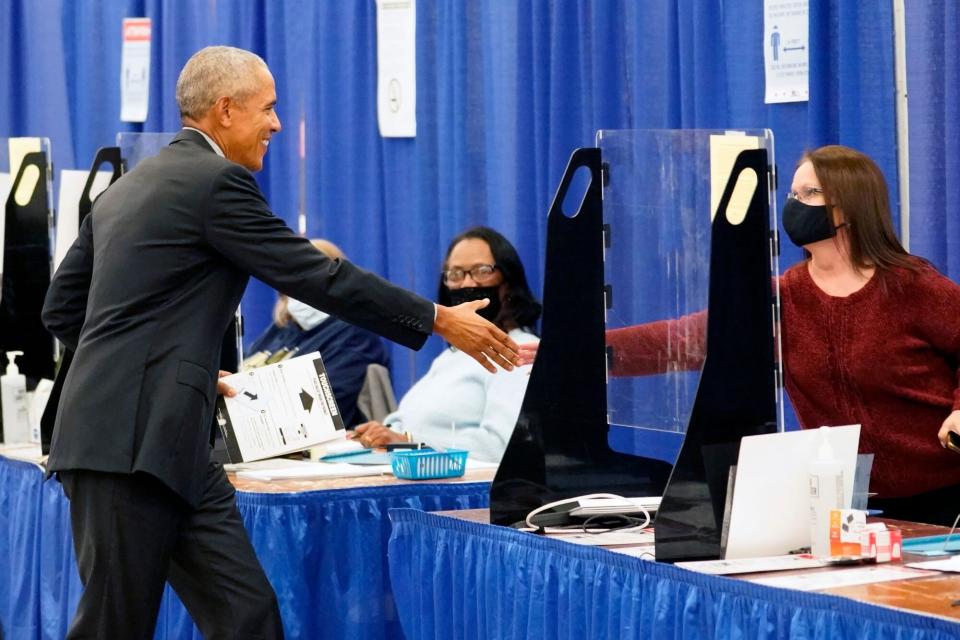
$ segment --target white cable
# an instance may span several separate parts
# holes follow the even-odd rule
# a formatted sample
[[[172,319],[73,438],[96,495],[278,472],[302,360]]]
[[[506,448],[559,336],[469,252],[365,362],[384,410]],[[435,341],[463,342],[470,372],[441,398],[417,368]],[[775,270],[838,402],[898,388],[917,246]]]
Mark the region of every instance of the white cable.
[[[536,525],[532,522],[533,517],[549,509],[571,503],[577,503],[582,500],[602,498],[620,500],[627,500],[620,495],[605,493],[598,493],[579,496],[548,503],[537,508],[528,513],[525,519],[526,528],[521,530],[528,531],[535,531],[542,530],[547,533],[556,533],[558,532],[569,533],[571,529],[562,529],[541,527]],[[645,528],[649,525],[651,518],[649,511],[643,506],[638,504],[637,506],[640,512],[645,516],[645,520],[643,524],[632,527],[618,528],[618,532],[626,529]]]

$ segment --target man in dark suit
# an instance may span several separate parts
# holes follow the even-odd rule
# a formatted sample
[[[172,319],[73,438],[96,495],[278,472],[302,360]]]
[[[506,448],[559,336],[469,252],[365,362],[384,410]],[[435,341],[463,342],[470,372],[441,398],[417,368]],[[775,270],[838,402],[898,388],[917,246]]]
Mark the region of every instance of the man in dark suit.
[[[432,330],[488,367],[512,368],[517,347],[504,333],[475,314],[484,301],[449,308],[435,305],[343,260],[329,259],[272,214],[251,173],[260,170],[271,136],[280,131],[273,78],[262,58],[231,47],[210,47],[195,54],[184,67],[177,84],[177,100],[185,127],[165,150],[137,166],[100,196],[51,283],[44,310],[44,324],[76,355],[62,390],[47,469],[58,474],[70,502],[75,549],[84,590],[67,638],[151,638],[165,581],[170,581],[206,638],[279,638],[283,633],[275,596],[255,556],[237,511],[233,490],[221,467],[209,461],[209,428],[212,421],[221,338],[252,274],[287,295],[412,348],[419,348]]]

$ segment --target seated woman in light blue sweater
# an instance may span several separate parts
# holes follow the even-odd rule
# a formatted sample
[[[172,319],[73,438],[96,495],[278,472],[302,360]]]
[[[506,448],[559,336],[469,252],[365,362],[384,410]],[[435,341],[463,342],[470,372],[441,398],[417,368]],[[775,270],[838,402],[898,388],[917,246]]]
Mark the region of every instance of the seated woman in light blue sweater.
[[[519,413],[529,376],[530,366],[517,367],[512,371],[488,372],[468,356],[448,346],[433,362],[428,372],[402,397],[397,411],[387,416],[383,423],[368,422],[356,427],[354,437],[367,447],[375,447],[410,439],[436,447],[467,449],[471,457],[482,461],[499,462],[510,438]],[[519,344],[538,340],[533,331],[541,312],[541,306],[530,291],[523,266],[515,249],[501,234],[487,227],[475,227],[453,238],[444,261],[438,295],[439,304],[450,305],[486,298],[491,302],[478,312],[505,331]]]

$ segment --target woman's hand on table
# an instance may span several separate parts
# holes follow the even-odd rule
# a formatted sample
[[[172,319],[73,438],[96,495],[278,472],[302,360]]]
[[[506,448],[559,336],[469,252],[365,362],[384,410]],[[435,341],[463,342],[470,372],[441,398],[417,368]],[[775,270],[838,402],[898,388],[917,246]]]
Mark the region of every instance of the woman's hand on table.
[[[368,448],[381,447],[393,443],[400,443],[407,442],[407,438],[403,435],[392,430],[377,421],[370,421],[357,426],[350,437],[358,441],[364,446]]]

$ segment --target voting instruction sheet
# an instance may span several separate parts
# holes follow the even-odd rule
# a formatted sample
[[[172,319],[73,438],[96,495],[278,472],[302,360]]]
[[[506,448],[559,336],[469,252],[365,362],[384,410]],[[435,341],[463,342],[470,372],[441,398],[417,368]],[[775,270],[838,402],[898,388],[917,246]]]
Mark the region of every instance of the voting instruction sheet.
[[[264,459],[308,449],[323,442],[342,437],[344,426],[320,354],[315,352],[270,365],[245,371],[222,379],[238,393],[233,397],[218,396],[216,417],[225,442],[230,461],[234,463]]]

